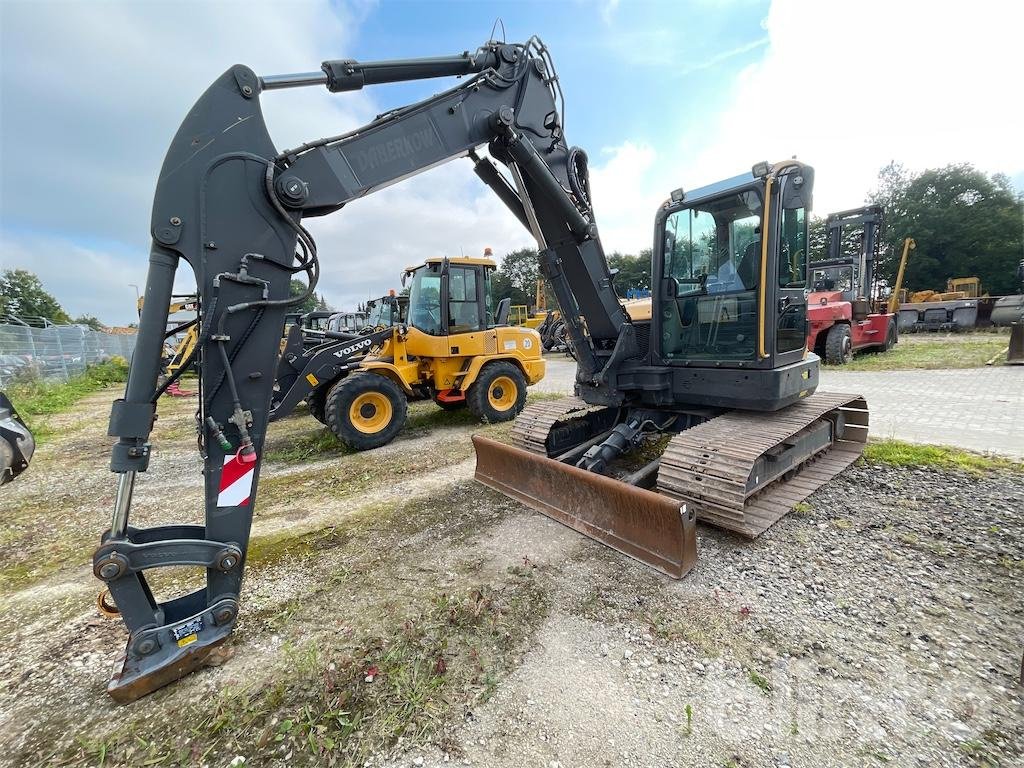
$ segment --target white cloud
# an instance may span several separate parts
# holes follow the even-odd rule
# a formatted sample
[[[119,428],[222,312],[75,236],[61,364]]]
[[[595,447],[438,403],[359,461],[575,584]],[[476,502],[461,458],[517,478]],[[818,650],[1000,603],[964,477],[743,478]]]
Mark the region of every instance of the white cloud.
[[[365,6],[322,1],[298,3],[134,3],[68,4],[0,3],[2,157],[0,265],[33,268],[73,313],[90,312],[110,322],[127,323],[134,315],[132,283],[142,281],[148,250],[149,207],[162,156],[178,123],[206,85],[231,64],[244,61],[261,74],[316,69],[322,59],[348,56]],[[1024,4],[1014,3],[931,4],[924,14],[918,5],[868,0],[853,12],[845,6],[802,0],[774,2],[763,26],[768,37],[761,60],[726,85],[726,108],[708,112],[695,130],[653,146],[625,136],[610,149],[589,146],[596,210],[606,249],[635,253],[651,244],[654,210],[674,187],[692,188],[745,171],[755,161],[797,155],[817,168],[817,213],[858,205],[873,186],[878,169],[894,158],[916,169],[967,160],[986,170],[1024,177],[1024,154],[1018,149],[1022,120],[1016,34],[1024,25]],[[472,173],[464,159],[354,203],[333,216],[307,221],[318,240],[323,264],[322,289],[333,304],[345,308],[396,285],[401,267],[435,254],[477,253],[490,245],[498,255],[531,242],[531,238]],[[333,96],[320,88],[267,93],[262,100],[272,136],[280,148],[356,126],[380,111],[373,91]],[[676,47],[658,44],[668,28],[645,29],[641,55],[678,54]],[[672,109],[657,102],[649,105],[649,120],[671,122]],[[712,66],[736,50],[696,58],[693,67]],[[675,70],[662,75],[676,92],[688,82]],[[613,2],[606,7],[614,27],[622,22]],[[614,116],[614,94],[601,94]],[[627,42],[630,29],[615,31]]]
[[[804,0],[774,1],[765,24],[771,41],[763,59],[742,72],[734,86],[730,106],[715,120],[709,122],[706,135],[687,138],[700,149],[688,166],[701,183],[742,171],[755,161],[784,159],[794,154],[816,167],[815,208],[820,213],[859,205],[873,186],[880,168],[894,158],[914,170],[967,161],[988,172],[1017,173],[1024,169],[1024,154],[1020,150],[1020,135],[1024,122],[1024,106],[1018,94],[1020,67],[1017,36],[1024,23],[1024,4],[999,2],[931,3],[925,12],[919,4],[868,0],[855,7]]]
[[[988,173],[1003,172],[1019,180],[1024,174],[1024,155],[1019,146],[1024,123],[1024,103],[1017,94],[1020,79],[1016,35],[1024,25],[1024,5],[1017,3],[932,4],[925,15],[913,4],[867,0],[853,12],[846,6],[809,0],[775,1],[764,24],[769,36],[763,59],[744,69],[730,86],[727,105],[677,141],[656,147],[627,142],[591,157],[596,212],[606,250],[635,253],[651,244],[654,210],[673,188],[691,189],[745,172],[758,160],[782,160],[794,155],[816,167],[815,210],[818,215],[860,205],[875,186],[879,169],[894,159],[915,170],[968,161]]]
[[[133,283],[143,289],[148,261],[144,258],[125,259],[103,250],[83,247],[66,238],[44,235],[24,235],[16,237],[0,234],[0,269],[27,269],[38,276],[45,290],[57,298],[69,315],[75,317],[85,314],[97,317],[111,324],[126,324],[137,320]]]
[[[655,170],[656,151],[650,146],[627,142],[617,147],[604,149],[597,157],[590,155],[591,177],[595,212],[602,242],[607,252],[635,253],[651,244],[655,209],[668,195],[668,189],[658,190],[650,183]]]

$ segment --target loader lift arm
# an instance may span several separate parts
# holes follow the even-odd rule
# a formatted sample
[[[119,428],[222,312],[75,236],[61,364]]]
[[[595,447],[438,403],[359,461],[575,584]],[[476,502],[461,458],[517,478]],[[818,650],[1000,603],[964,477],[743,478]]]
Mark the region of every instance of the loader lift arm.
[[[124,657],[107,690],[118,701],[131,701],[195,670],[230,635],[238,616],[241,584],[271,403],[275,364],[285,311],[305,297],[288,298],[290,277],[306,271],[312,293],[320,269],[315,244],[300,220],[337,211],[351,201],[453,158],[469,156],[478,175],[538,238],[542,273],[550,282],[579,358],[578,385],[593,402],[618,406],[624,399],[613,374],[617,363],[640,355],[635,333],[615,293],[592,213],[585,152],[565,144],[558,80],[543,44],[535,38],[524,44],[487,43],[475,52],[452,57],[379,62],[327,61],[320,72],[260,78],[246,66],[234,66],[215,81],[192,108],[173,139],[159,176],[152,213],[152,250],[138,337],[125,396],[113,405],[108,434],[117,438],[110,467],[119,477],[111,524],[94,556],[94,575],[104,581],[130,633]],[[151,453],[149,438],[156,416],[161,350],[175,272],[181,258],[195,271],[201,314],[195,357],[201,375],[196,429],[204,458],[205,524],[138,529],[128,525],[136,474],[147,470]],[[418,103],[387,112],[360,129],[281,152],[273,145],[260,111],[260,93],[280,88],[323,85],[333,92],[355,90],[369,84],[472,74],[472,78]],[[158,601],[147,583],[144,571],[169,565],[205,568],[206,587],[169,601]],[[510,171],[512,183],[477,151],[483,147]]]

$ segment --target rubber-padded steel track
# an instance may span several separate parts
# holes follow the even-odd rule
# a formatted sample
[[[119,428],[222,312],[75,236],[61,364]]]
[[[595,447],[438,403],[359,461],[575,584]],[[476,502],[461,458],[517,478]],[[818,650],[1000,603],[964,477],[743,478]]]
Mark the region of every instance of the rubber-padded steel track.
[[[864,397],[849,394],[819,393],[776,413],[733,411],[682,432],[671,439],[661,459],[657,481],[657,491],[683,501],[696,510],[699,520],[732,530],[752,538],[758,536],[791,510],[796,504],[852,463],[863,451],[868,431],[868,411]],[[749,491],[755,483],[749,482],[757,460],[819,419],[834,418],[841,414],[845,423],[844,433],[829,449],[805,462],[794,476]]]

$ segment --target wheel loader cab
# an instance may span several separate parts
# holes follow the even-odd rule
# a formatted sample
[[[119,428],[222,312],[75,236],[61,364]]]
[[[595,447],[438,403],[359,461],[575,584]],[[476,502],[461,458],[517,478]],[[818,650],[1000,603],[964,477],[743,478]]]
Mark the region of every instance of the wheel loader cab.
[[[490,289],[490,275],[497,266],[490,259],[458,258],[454,259],[429,259],[423,265],[407,270],[407,275],[411,275],[408,322],[411,327],[431,336],[437,337],[478,332],[494,327],[494,307]]]
[[[391,358],[409,387],[415,382],[428,385],[434,392],[449,393],[460,399],[468,391],[485,366],[501,358],[506,358],[521,370],[525,384],[533,384],[544,376],[544,364],[539,336],[533,329],[498,325],[491,289],[491,276],[497,264],[487,257],[428,258],[424,264],[406,269],[404,282],[409,288],[409,302],[406,312],[407,331],[396,335],[391,345],[382,349],[382,357]]]
[[[653,315],[652,355],[656,364],[691,367],[780,369],[804,359],[807,259],[807,211],[810,199],[812,170],[796,164],[772,178],[747,174],[685,194],[678,190],[657,215],[654,269],[659,290],[660,311]]]

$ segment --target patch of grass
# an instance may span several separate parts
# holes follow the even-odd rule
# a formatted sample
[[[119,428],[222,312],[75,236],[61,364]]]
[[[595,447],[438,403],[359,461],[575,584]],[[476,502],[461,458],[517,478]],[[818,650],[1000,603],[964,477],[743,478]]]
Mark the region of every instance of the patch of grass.
[[[459,594],[429,593],[412,614],[391,605],[380,630],[357,633],[332,632],[287,649],[269,682],[224,691],[216,700],[187,705],[176,721],[188,724],[171,735],[144,738],[130,723],[98,740],[78,745],[61,764],[158,764],[161,760],[186,764],[225,764],[234,754],[243,754],[252,764],[268,764],[285,758],[300,764],[361,765],[369,757],[393,746],[401,738],[406,745],[444,738],[444,728],[454,712],[481,702],[497,679],[515,664],[524,641],[547,613],[548,597],[533,579],[515,578],[498,586],[480,585]]]
[[[108,361],[88,367],[85,372],[64,382],[52,382],[36,379],[18,381],[6,388],[6,392],[19,414],[26,422],[39,444],[53,433],[38,417],[60,413],[68,410],[77,402],[88,395],[110,385],[125,382],[128,374],[128,363],[124,358],[116,357]]]
[[[868,371],[924,369],[952,369],[981,367],[1007,347],[1008,338],[1004,336],[979,336],[947,340],[927,338],[919,340],[913,337],[903,340],[888,352],[877,353],[867,352],[856,355],[852,362],[842,366],[829,366],[828,370],[845,371]]]
[[[770,681],[763,675],[756,670],[752,669],[748,672],[748,680],[765,695],[769,695],[773,692],[773,687]]]
[[[922,445],[896,440],[887,439],[878,441],[872,440],[867,444],[863,459],[869,463],[880,463],[895,466],[926,467],[941,469],[957,469],[977,475],[996,470],[1006,470],[1024,473],[1024,463],[1000,457],[980,454],[952,447],[931,445]]]
[[[357,452],[343,443],[326,427],[320,427],[267,450],[265,454],[265,460],[286,463],[300,463],[319,458],[348,455]]]
[[[292,464],[323,458],[350,455],[357,453],[337,439],[330,430],[316,422],[310,422],[316,426],[298,436],[280,437],[272,436],[272,443],[265,452],[265,458],[270,461]],[[407,421],[397,440],[420,437],[440,429],[478,425],[480,431],[496,438],[511,430],[511,422],[493,425],[483,424],[467,409],[447,412],[429,401],[410,402]],[[530,392],[526,404],[565,397],[559,394]]]

